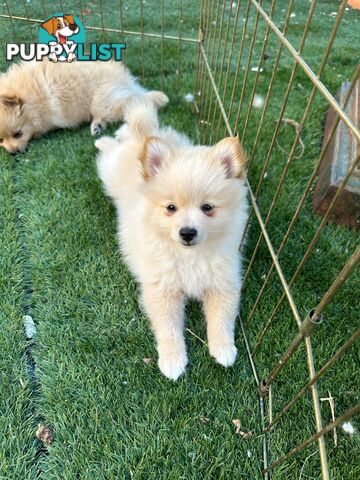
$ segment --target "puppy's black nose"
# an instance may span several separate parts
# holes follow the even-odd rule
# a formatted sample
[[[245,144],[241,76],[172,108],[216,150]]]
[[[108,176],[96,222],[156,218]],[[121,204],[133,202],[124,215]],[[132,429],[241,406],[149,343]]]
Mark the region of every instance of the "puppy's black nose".
[[[75,31],[77,30],[78,26],[75,24],[70,24],[69,26],[70,30]]]
[[[179,234],[182,239],[187,242],[189,242],[193,240],[197,235],[197,230],[193,228],[187,227],[183,227],[179,230]]]

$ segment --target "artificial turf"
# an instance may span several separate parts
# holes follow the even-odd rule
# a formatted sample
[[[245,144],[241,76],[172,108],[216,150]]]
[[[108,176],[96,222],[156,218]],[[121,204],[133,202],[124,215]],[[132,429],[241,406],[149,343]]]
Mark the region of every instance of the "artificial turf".
[[[262,441],[257,392],[240,332],[236,335],[240,354],[234,368],[225,371],[210,359],[205,345],[187,331],[190,365],[186,375],[174,384],[157,371],[155,346],[147,320],[137,304],[137,288],[118,252],[114,209],[105,197],[96,174],[94,158],[97,153],[87,125],[72,131],[57,131],[31,143],[26,153],[14,156],[0,151],[1,267],[1,312],[0,479],[201,479],[261,479]],[[128,35],[126,62],[148,88],[163,88],[170,98],[170,104],[161,114],[161,121],[189,134],[196,142],[198,129],[193,108],[183,100],[184,94],[195,93],[197,47],[172,41],[143,40]],[[356,246],[357,234],[342,227],[327,225],[310,259],[292,290],[302,318],[319,300]],[[275,247],[279,245],[320,151],[327,102],[317,95],[303,131],[304,154],[292,164],[269,225],[269,233]],[[316,368],[320,367],[357,327],[359,275],[354,274],[326,311],[325,321],[313,338]],[[359,349],[357,345],[318,383],[321,398],[332,392],[337,416],[359,401]],[[359,15],[350,9],[346,14],[322,80],[334,94],[342,81],[349,78],[356,58]],[[305,396],[268,437],[270,461],[276,459],[315,431],[310,394]],[[249,178],[255,186],[269,146],[292,65],[291,56],[283,54]],[[281,309],[255,360],[261,378],[266,375],[295,336],[297,328],[286,304]],[[359,435],[346,436],[340,429],[337,449],[330,434],[326,438],[332,476],[336,479],[359,479]],[[290,278],[321,220],[312,213],[310,196],[280,259],[286,278]],[[334,1],[318,4],[304,51],[305,60],[315,69],[323,53],[339,2]],[[302,346],[280,375],[273,389],[275,413],[307,382],[306,357]],[[274,470],[273,479],[320,478],[319,461],[314,445]],[[156,1],[123,5],[123,20],[128,31],[141,29],[140,14],[144,9],[144,31],[161,33],[161,9]],[[246,320],[271,262],[263,241],[243,293],[242,316]],[[246,332],[253,345],[282,292],[277,278],[274,274]],[[119,27],[119,1],[81,2],[87,25],[101,26],[101,14],[107,27]],[[276,146],[258,200],[265,217],[287,158]],[[311,90],[310,82],[298,72],[285,115],[299,122]],[[34,1],[28,3],[8,2],[13,15],[27,14],[32,18],[41,18],[54,12],[54,2]],[[183,3],[182,34],[197,37],[199,5]],[[298,47],[308,9],[306,2],[296,5],[288,37]],[[265,96],[278,43],[272,35],[266,50],[269,57],[258,82],[257,93]],[[164,2],[165,33],[176,34],[179,27],[178,1]],[[188,308],[188,328],[205,340],[205,328],[199,306],[192,302]],[[17,35],[23,41],[36,40],[38,25],[13,20]],[[244,142],[250,153],[262,111],[252,110]],[[54,428],[54,442],[45,448],[35,437],[38,422]],[[37,325],[35,344],[25,339],[22,316],[31,314]],[[251,257],[260,229],[253,219],[245,249],[246,259]],[[295,132],[286,125],[278,138],[283,150],[289,151]],[[238,418],[255,435],[246,441],[236,434],[232,420]],[[12,41],[15,34],[9,20],[1,19],[2,42]],[[266,26],[260,22],[251,65],[256,64]],[[244,93],[244,107],[238,124],[243,125],[254,78],[253,72]],[[99,32],[89,33],[90,41],[119,40],[118,35]],[[249,33],[242,62],[244,69],[256,14],[250,8]],[[274,17],[280,26],[289,2],[278,1]],[[57,6],[58,10],[80,15],[79,7],[66,0]],[[323,421],[331,421],[328,403],[322,404]],[[35,380],[31,373],[31,357],[36,362]],[[207,141],[209,133],[203,126],[199,133]],[[203,83],[212,101],[210,82]],[[235,63],[230,70],[229,83],[234,79]],[[242,70],[237,94],[241,92]],[[219,112],[215,111],[214,121],[219,121]],[[2,71],[8,67],[2,58]],[[214,77],[220,81],[219,70]]]

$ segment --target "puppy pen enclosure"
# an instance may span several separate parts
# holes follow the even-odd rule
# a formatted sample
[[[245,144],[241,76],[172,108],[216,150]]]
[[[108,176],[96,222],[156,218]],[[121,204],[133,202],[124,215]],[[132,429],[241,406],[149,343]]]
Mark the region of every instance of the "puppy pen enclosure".
[[[56,10],[77,16],[86,27],[88,41],[123,40],[128,43],[126,62],[148,87],[163,89],[180,108],[173,126],[182,128],[183,116],[189,118],[195,112],[194,139],[210,145],[223,137],[237,133],[247,152],[250,215],[243,247],[246,257],[240,327],[258,391],[261,425],[257,434],[261,440],[262,472],[265,478],[319,478],[319,470],[323,478],[348,478],[343,464],[350,449],[360,448],[354,439],[340,441],[335,430],[360,412],[358,375],[360,330],[356,321],[359,304],[359,278],[355,270],[360,258],[356,232],[331,224],[332,214],[349,185],[359,185],[359,140],[358,117],[349,106],[359,94],[358,80],[360,72],[355,56],[343,63],[343,51],[353,39],[346,31],[360,20],[356,12],[348,8],[346,1],[322,2],[269,1],[253,0],[151,1],[128,2],[110,0],[67,2],[28,1],[18,2],[8,0],[2,3],[1,20],[11,24],[12,38],[2,38],[2,43],[13,41],[36,41],[38,24]],[[320,168],[330,154],[340,127],[347,133],[349,162],[321,218],[312,212],[312,199]],[[323,127],[328,106],[333,109],[332,121],[323,139]],[[349,80],[344,97],[336,98],[336,92],[344,80]],[[188,106],[182,99],[186,93],[193,93],[195,101]],[[161,86],[151,82],[151,74],[160,71]]]

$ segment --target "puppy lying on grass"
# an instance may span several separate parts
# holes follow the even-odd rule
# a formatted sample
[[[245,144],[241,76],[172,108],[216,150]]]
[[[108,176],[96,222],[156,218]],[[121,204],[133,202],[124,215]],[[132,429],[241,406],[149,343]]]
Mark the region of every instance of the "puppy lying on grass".
[[[176,380],[184,371],[188,361],[183,333],[184,327],[184,307],[186,298],[191,297],[201,300],[206,318],[209,351],[218,363],[226,367],[233,365],[237,352],[234,342],[235,319],[238,311],[241,282],[241,256],[238,249],[248,214],[247,191],[244,180],[245,155],[237,138],[226,138],[213,146],[193,146],[188,138],[170,128],[158,128],[156,110],[152,107],[137,106],[125,113],[125,123],[117,133],[117,139],[102,137],[94,143],[100,151],[97,162],[98,173],[104,184],[106,192],[115,203],[118,213],[118,233],[121,250],[131,270],[141,285],[142,301],[154,331],[159,358],[158,363],[161,372],[170,379]]]
[[[25,62],[11,66],[9,70],[0,76],[0,145],[11,153],[21,152],[25,150],[30,139],[41,135],[53,129],[75,127],[84,122],[91,122],[91,135],[97,135],[106,127],[106,123],[121,120],[126,103],[131,99],[147,97],[159,108],[168,102],[167,96],[159,91],[148,92],[139,85],[127,69],[120,62],[63,62],[55,63],[46,60],[39,62]]]

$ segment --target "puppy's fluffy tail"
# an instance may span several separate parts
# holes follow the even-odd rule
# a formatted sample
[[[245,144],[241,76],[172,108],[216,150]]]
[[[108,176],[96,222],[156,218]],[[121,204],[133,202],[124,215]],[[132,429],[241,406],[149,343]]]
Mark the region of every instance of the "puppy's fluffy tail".
[[[161,108],[165,106],[169,101],[169,99],[165,93],[161,91],[150,91],[146,93],[146,95],[153,103],[157,108]]]
[[[139,139],[144,138],[142,137],[155,135],[158,129],[158,121],[157,110],[168,103],[168,97],[163,92],[157,91],[150,91],[145,94],[145,99],[135,100],[128,104],[124,112],[124,120],[127,125],[131,135]]]

